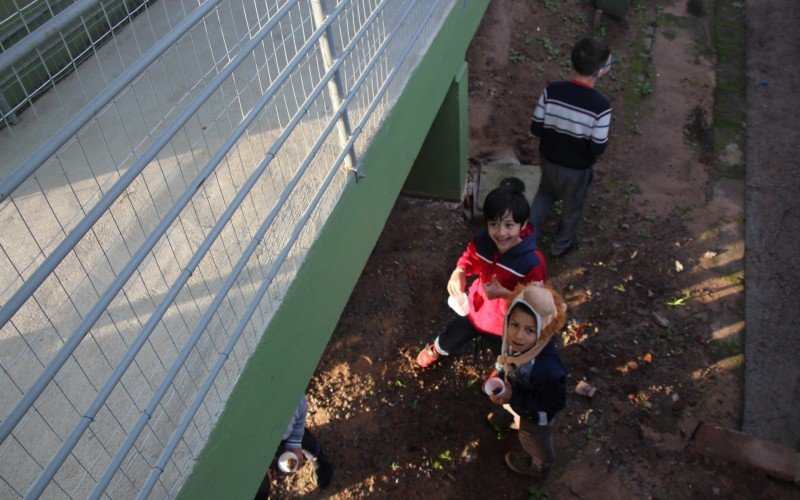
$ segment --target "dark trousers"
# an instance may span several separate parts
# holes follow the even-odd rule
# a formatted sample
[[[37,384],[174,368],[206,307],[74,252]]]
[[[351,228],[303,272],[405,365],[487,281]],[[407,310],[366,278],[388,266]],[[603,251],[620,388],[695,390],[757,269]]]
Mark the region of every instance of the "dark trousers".
[[[548,470],[555,458],[552,436],[552,427],[550,424],[542,426],[522,417],[520,422],[519,439],[524,450],[531,456],[533,465],[537,469],[543,472]]]
[[[486,341],[494,353],[498,354],[501,348],[502,338],[497,335],[488,334],[481,332],[472,325],[466,317],[457,316],[437,338],[437,349],[448,354],[453,354],[457,349],[471,340],[479,336]]]
[[[541,157],[541,180],[531,208],[530,221],[533,225],[538,237],[555,201],[563,200],[563,209],[556,232],[552,239],[551,248],[551,253],[555,255],[562,253],[570,247],[578,243],[577,232],[589,186],[593,178],[593,167],[583,170],[579,170],[559,165]]]

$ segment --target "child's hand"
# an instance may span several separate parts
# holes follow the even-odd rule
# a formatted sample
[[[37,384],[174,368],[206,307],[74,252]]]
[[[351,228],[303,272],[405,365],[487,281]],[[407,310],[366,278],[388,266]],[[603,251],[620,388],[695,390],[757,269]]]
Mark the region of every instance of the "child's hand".
[[[498,281],[496,275],[493,278],[492,283],[483,285],[485,293],[489,299],[505,298],[509,295],[510,291],[501,285]]]
[[[306,458],[305,455],[302,450],[302,449],[297,448],[299,449],[291,449],[285,450],[291,452],[296,456],[297,460],[297,465],[295,469],[295,470],[299,470],[304,464],[306,462]]]
[[[504,383],[506,389],[502,393],[502,395],[498,396],[490,395],[489,397],[492,402],[496,404],[501,405],[509,403],[511,399],[512,393],[513,392],[510,386],[506,383]]]
[[[456,268],[452,273],[447,285],[447,289],[449,294],[453,296],[457,296],[463,293],[466,287],[466,279],[464,270],[460,268]]]

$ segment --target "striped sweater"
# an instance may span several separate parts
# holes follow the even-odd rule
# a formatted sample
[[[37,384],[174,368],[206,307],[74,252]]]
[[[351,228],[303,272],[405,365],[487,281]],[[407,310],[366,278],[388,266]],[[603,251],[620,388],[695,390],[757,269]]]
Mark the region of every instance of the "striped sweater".
[[[553,163],[577,169],[586,169],[593,165],[597,157],[603,153],[607,144],[611,113],[611,106],[609,100],[596,90],[574,81],[563,81],[549,84],[542,93],[536,105],[531,124],[531,132],[540,138],[540,152],[544,158]]]

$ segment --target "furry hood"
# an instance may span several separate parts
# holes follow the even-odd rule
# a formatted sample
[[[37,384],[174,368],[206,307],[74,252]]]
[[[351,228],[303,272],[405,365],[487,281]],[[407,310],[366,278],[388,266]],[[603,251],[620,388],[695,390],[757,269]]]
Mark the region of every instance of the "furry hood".
[[[504,322],[503,336],[501,353],[498,360],[508,374],[508,365],[521,366],[537,356],[550,340],[564,325],[566,321],[566,305],[563,299],[551,286],[538,282],[530,284],[520,285],[508,296],[508,308]],[[509,316],[517,304],[521,304],[535,316],[537,327],[537,340],[531,349],[523,353],[512,353],[507,337]]]

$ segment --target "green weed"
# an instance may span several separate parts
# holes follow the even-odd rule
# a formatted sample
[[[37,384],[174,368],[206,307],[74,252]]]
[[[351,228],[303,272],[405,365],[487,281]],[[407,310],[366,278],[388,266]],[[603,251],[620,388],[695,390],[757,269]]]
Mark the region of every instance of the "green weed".
[[[634,87],[633,91],[642,97],[645,97],[653,93],[653,88],[649,81],[643,81],[637,83]]]
[[[676,298],[666,302],[666,305],[673,307],[685,306],[691,297],[691,291],[687,290],[683,296]]]
[[[555,12],[557,12],[561,10],[561,4],[553,0],[544,0],[544,5],[546,9]]]
[[[544,36],[539,38],[539,44],[544,48],[547,53],[549,59],[553,59],[561,55],[561,50],[553,46],[552,42],[548,37]]]
[[[529,500],[540,500],[549,498],[549,495],[545,486],[538,484],[535,479],[531,484],[528,489],[529,495]]]
[[[586,437],[590,440],[594,440],[602,443],[606,443],[608,441],[608,437],[606,435],[600,434],[594,434],[593,430],[594,429],[590,428],[586,430]]]
[[[679,207],[674,207],[671,212],[672,216],[679,218],[682,220],[686,220],[691,218],[690,214],[694,207],[694,206],[690,204],[686,204]]]

